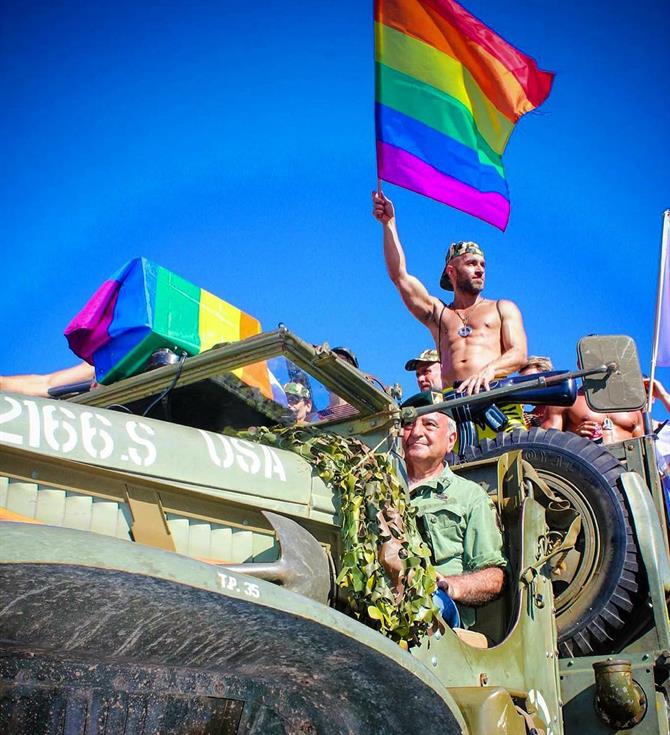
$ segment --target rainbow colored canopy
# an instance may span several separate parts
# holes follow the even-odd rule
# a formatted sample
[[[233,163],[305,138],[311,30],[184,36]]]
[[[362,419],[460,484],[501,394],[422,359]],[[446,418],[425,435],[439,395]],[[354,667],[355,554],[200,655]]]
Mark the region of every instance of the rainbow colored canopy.
[[[378,176],[382,179],[420,193],[480,218],[504,230],[509,218],[509,196],[502,163],[502,155],[515,124],[521,116],[543,103],[550,91],[554,74],[539,70],[534,60],[518,51],[453,0],[375,0],[376,122]]]
[[[95,367],[98,382],[108,384],[140,372],[153,352],[164,347],[194,355],[222,342],[236,341],[261,332],[260,321],[166,269],[144,258],[134,258],[102,284],[64,331],[71,350]],[[268,397],[272,397],[269,374],[265,363],[259,363],[234,372],[246,383],[259,388]]]

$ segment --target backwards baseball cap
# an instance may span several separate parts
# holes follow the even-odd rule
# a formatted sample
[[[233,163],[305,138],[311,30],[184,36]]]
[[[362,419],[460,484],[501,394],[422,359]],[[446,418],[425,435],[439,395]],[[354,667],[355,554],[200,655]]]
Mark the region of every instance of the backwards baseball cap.
[[[446,267],[452,259],[465,254],[473,254],[485,257],[483,251],[478,244],[472,241],[459,241],[451,244],[447,252],[445,263],[445,267],[441,276],[440,283],[440,287],[446,290],[453,291],[453,287],[449,278],[446,272]]]
[[[444,396],[442,392],[438,391],[422,391],[411,396],[401,404],[400,408],[414,407],[416,408],[444,402]],[[443,408],[437,411],[443,413],[453,419],[451,409]]]
[[[300,383],[294,382],[290,382],[284,385],[284,390],[287,395],[292,395],[301,398],[306,399],[310,399],[310,393],[307,387]]]
[[[405,366],[405,370],[410,371],[414,371],[417,369],[418,363],[440,363],[440,358],[436,349],[427,349],[422,351],[419,356],[406,362]]]

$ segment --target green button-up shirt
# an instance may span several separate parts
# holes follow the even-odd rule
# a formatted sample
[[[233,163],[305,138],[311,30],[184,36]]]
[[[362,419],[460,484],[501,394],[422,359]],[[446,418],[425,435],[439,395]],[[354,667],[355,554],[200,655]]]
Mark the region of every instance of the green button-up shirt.
[[[494,504],[480,485],[455,475],[446,465],[441,474],[416,486],[411,492],[411,502],[417,509],[417,514],[423,534],[433,553],[433,562],[437,570],[444,575],[456,575],[475,571],[489,567],[506,568],[507,562],[502,552],[503,542]],[[471,608],[459,605],[462,620],[465,627],[469,627],[475,622],[475,611]]]

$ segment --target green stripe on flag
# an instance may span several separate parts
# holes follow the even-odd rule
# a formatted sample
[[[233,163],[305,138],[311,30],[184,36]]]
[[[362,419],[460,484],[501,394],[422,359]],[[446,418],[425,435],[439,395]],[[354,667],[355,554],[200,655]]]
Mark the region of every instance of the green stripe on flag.
[[[386,66],[387,65],[377,63],[377,101],[384,105],[415,119],[471,148],[476,152],[481,163],[493,167],[504,177],[503,165],[501,156],[493,151],[479,131],[471,114],[460,102],[443,92]]]
[[[157,276],[153,331],[162,335],[176,346],[185,350],[191,355],[196,354],[200,351],[199,323],[200,299],[200,288],[164,268],[159,266]]]
[[[376,23],[376,61],[440,91],[459,102],[471,113],[479,131],[492,149],[498,154],[502,154],[514,126],[513,122],[500,112],[484,93],[470,73],[460,62],[430,45],[383,25]]]

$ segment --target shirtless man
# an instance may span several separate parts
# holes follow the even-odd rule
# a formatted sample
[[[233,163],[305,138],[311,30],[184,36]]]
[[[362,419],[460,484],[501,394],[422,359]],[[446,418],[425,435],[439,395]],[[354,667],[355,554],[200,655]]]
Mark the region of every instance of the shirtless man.
[[[525,364],[527,356],[526,336],[520,311],[513,302],[506,300],[490,300],[482,296],[485,280],[485,261],[483,252],[474,242],[456,242],[450,246],[440,284],[446,290],[454,292],[453,301],[449,304],[430,294],[422,283],[407,271],[405,256],[398,235],[393,204],[382,194],[373,191],[373,216],[382,223],[384,232],[384,254],[388,272],[409,311],[428,328],[435,342],[441,359],[443,384],[445,388],[461,380],[459,390],[472,394],[488,388],[493,379],[511,374]]]
[[[609,444],[644,435],[643,419],[641,411],[599,413],[591,410],[587,403],[582,389],[580,389],[575,402],[572,406],[566,407],[546,406],[541,428],[548,429],[552,428],[571,432],[592,440],[598,441],[602,440],[602,444]]]
[[[553,364],[550,358],[545,356],[531,355],[524,366],[519,369],[519,374],[522,376],[551,371],[554,369]],[[528,427],[540,427],[545,415],[547,407],[544,405],[534,405],[530,411],[524,411],[524,417]]]

